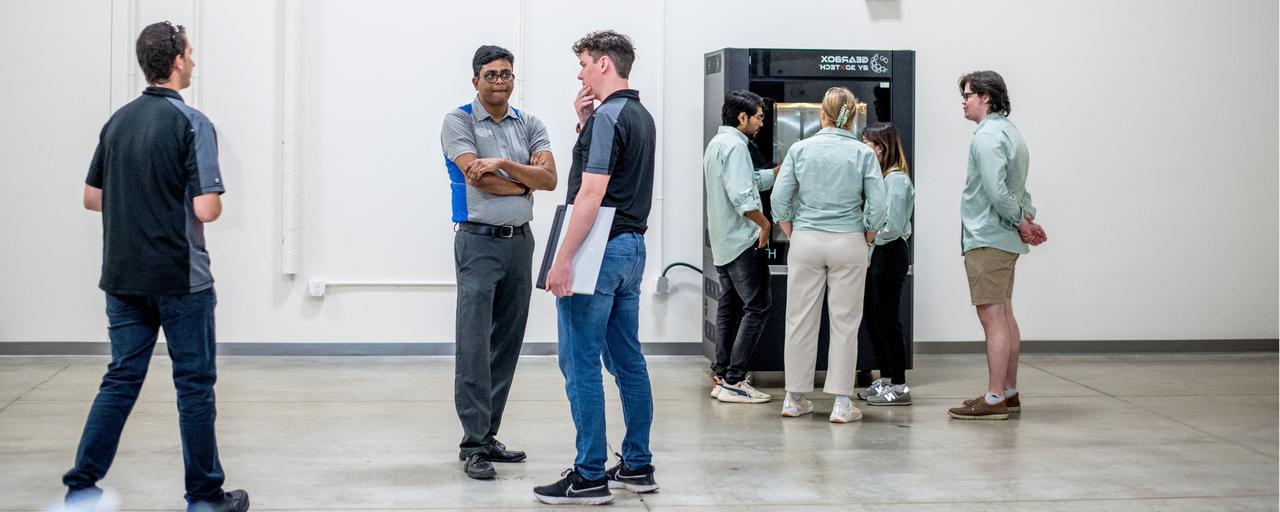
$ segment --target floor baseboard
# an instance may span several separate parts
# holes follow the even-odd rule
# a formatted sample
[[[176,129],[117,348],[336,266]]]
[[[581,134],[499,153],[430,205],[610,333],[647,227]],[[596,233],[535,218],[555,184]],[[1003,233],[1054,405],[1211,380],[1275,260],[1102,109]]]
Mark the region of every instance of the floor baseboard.
[[[1230,340],[1133,340],[1111,341],[1089,340],[1023,340],[1022,354],[1191,353],[1250,352],[1277,352],[1280,347],[1280,339],[1234,339]],[[358,343],[279,343],[219,342],[218,349],[219,355],[236,356],[448,356],[454,354],[454,344],[443,342]],[[0,342],[0,356],[110,355],[110,345],[106,342]],[[979,354],[984,352],[984,343],[979,341],[949,342],[918,341],[914,345],[914,354]],[[645,355],[666,356],[702,356],[702,343],[652,342],[641,344]],[[557,344],[550,342],[525,342],[521,355],[555,355]],[[164,353],[163,344],[157,344],[157,352]]]

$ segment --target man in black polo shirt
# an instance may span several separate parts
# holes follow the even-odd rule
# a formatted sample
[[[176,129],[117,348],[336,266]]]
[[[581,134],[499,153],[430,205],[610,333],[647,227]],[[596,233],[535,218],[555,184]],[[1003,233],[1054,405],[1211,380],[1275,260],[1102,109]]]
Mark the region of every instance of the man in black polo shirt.
[[[649,442],[653,413],[652,392],[638,336],[639,295],[645,261],[644,234],[651,205],[656,133],[654,121],[627,80],[636,54],[629,37],[611,31],[590,33],[572,46],[581,67],[578,78],[583,84],[574,105],[580,119],[578,140],[574,146],[567,201],[575,206],[547,279],[547,289],[558,297],[559,337],[558,356],[577,434],[575,463],[560,481],[533,489],[538,500],[550,504],[603,504],[613,500],[609,488],[622,488],[641,493],[657,490]],[[593,295],[572,295],[572,260],[591,229],[601,206],[617,208]],[[626,429],[618,464],[606,470],[607,453],[601,360],[619,386]]]
[[[178,92],[190,85],[193,66],[192,49],[184,28],[164,21],[144,28],[136,43],[137,57],[149,84],[142,96],[119,109],[104,126],[88,172],[84,194],[85,208],[102,213],[104,230],[103,261],[100,288],[106,292],[112,359],[91,408],[76,455],[75,466],[63,476],[69,505],[92,506],[102,493],[95,484],[106,475],[116,453],[122,430],[142,387],[160,328],[165,331],[178,403],[188,511],[245,511],[250,507],[245,490],[223,491],[224,474],[218,456],[215,435],[215,363],[214,308],[216,300],[202,223],[215,221],[221,214],[220,194],[224,191],[218,164],[216,135],[209,119],[184,103]]]

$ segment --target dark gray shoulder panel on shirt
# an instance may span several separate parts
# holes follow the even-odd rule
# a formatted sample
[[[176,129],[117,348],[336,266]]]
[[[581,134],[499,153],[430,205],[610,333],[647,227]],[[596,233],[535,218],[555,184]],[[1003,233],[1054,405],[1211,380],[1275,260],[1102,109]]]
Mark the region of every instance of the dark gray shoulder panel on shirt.
[[[201,112],[174,98],[165,98],[173,105],[186,117],[190,124],[189,129],[192,136],[192,147],[186,163],[191,170],[195,171],[199,181],[199,189],[195,194],[218,193],[225,192],[218,161],[218,153],[216,132],[211,121]]]
[[[614,149],[614,138],[621,112],[628,102],[627,98],[619,98],[601,104],[596,110],[588,156],[584,171],[599,174],[610,174],[611,159]]]

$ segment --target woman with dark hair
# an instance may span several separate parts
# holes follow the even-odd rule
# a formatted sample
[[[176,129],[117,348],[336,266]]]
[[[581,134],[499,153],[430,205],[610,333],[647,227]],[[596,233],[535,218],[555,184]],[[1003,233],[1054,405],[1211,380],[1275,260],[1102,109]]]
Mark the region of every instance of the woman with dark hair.
[[[911,396],[905,380],[906,349],[901,318],[901,297],[908,269],[909,251],[908,240],[911,235],[911,220],[914,203],[914,190],[905,153],[898,130],[892,124],[882,123],[867,127],[863,134],[863,140],[875,153],[881,167],[886,193],[886,223],[876,234],[866,283],[864,317],[881,373],[880,378],[857,394],[870,405],[911,405]]]

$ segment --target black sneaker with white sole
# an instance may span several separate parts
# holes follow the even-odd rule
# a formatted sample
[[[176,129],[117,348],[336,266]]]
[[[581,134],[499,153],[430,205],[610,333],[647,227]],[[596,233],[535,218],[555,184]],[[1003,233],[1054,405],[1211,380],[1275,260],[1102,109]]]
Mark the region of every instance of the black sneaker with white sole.
[[[586,480],[572,467],[562,472],[563,478],[554,483],[534,488],[535,497],[542,503],[557,505],[567,504],[590,505],[599,505],[608,503],[613,500],[608,479],[604,478],[597,480]]]
[[[637,493],[650,493],[658,490],[659,486],[654,478],[655,469],[650,463],[634,470],[628,469],[621,460],[618,464],[606,470],[606,478],[611,489],[625,489]]]

